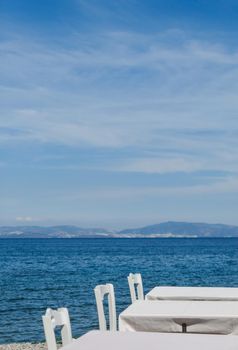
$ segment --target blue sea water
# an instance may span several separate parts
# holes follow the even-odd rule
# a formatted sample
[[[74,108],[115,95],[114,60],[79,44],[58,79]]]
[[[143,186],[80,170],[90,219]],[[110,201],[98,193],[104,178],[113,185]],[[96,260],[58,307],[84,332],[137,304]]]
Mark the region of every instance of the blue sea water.
[[[0,343],[20,342],[29,341],[35,342],[44,340],[41,316],[47,307],[68,307],[72,324],[73,335],[77,337],[87,331],[98,327],[96,310],[93,289],[97,284],[106,283],[113,283],[115,288],[118,314],[130,303],[129,291],[126,278],[129,272],[142,272],[145,293],[156,285],[223,286],[238,286],[238,239],[232,238],[220,239],[0,239]]]

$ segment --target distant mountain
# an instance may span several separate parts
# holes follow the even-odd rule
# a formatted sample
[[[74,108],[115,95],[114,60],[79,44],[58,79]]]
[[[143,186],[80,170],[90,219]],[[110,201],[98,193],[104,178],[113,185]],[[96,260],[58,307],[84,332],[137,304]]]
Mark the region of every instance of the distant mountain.
[[[120,231],[120,234],[129,234],[140,235],[142,234],[147,236],[147,235],[165,236],[170,237],[168,236],[197,237],[238,237],[238,226],[234,226],[221,224],[192,223],[186,222],[176,222],[171,221],[153,225],[147,226],[140,228],[132,229],[128,229]]]
[[[113,233],[113,231],[109,231],[103,228],[83,228],[75,226],[63,225],[61,226],[52,226],[48,227],[42,226],[0,226],[0,238],[8,238],[12,237],[19,238],[67,238],[88,237],[98,237],[96,236],[104,237],[109,235]]]
[[[221,224],[192,223],[186,222],[176,222],[171,221],[162,223],[143,227],[142,228],[128,229],[117,231],[109,230],[102,228],[83,228],[75,226],[66,225],[45,227],[46,226],[0,226],[0,238],[84,238],[109,237],[130,238],[143,237],[141,238],[152,237],[187,237],[191,238],[202,237],[238,237],[238,226],[234,226]]]

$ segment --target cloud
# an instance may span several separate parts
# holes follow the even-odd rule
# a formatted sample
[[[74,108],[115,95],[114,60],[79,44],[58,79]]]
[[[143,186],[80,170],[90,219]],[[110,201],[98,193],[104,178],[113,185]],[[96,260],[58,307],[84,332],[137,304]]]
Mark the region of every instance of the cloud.
[[[183,150],[181,148],[181,154],[176,153],[170,152],[164,152],[163,156],[159,157],[153,157],[148,156],[144,158],[136,157],[125,161],[117,162],[117,164],[113,166],[109,166],[109,170],[124,172],[155,174],[160,174],[180,172],[186,173],[211,172],[225,172],[229,173],[231,172],[238,173],[238,157],[234,149],[227,153],[218,149],[215,153],[214,149],[210,154],[205,154],[204,150],[201,150],[201,154],[194,156],[194,154],[182,154]],[[190,149],[192,151],[192,143]],[[199,153],[199,146],[197,150]]]
[[[123,164],[116,167],[116,170],[126,172],[134,172],[149,173],[154,174],[152,173],[157,173],[164,174],[162,173],[185,172],[192,172],[199,171],[204,168],[201,163],[192,159],[186,159],[181,157],[173,158],[165,157],[167,158],[147,158],[134,160],[123,165]]]
[[[15,220],[19,222],[30,222],[35,221],[31,218],[33,217],[28,216],[22,217],[24,216],[17,216]]]
[[[176,201],[180,198],[197,198],[206,195],[212,196],[217,194],[234,193],[238,193],[238,177],[229,177],[221,179],[217,179],[208,184],[182,185],[181,186],[173,184],[173,186],[169,185],[165,186],[142,186],[138,187],[134,186],[120,186],[114,187],[110,186],[106,186],[98,188],[76,190],[73,193],[67,189],[67,193],[63,192],[57,192],[53,194],[59,200],[69,202],[76,201],[99,201],[105,203],[112,201],[112,202],[123,200],[133,201],[143,199],[143,200],[157,198],[172,198]]]
[[[181,31],[172,30],[163,33],[153,34],[141,34],[130,32],[110,32],[87,34],[76,33],[66,40],[62,39],[60,45],[14,36],[1,43],[1,71],[3,78],[0,88],[3,104],[0,125],[0,143],[19,143],[54,144],[79,148],[97,149],[132,150],[123,160],[119,155],[117,165],[113,159],[108,159],[107,169],[115,171],[156,173],[177,172],[190,172],[206,170],[229,171],[236,172],[238,137],[238,129],[236,113],[238,106],[237,96],[238,90],[238,49],[229,47],[226,43],[195,39]]]

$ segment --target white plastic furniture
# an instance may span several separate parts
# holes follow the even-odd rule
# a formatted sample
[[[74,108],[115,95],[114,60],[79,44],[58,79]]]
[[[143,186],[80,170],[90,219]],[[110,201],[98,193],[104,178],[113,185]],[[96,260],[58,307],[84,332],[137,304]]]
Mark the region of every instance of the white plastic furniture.
[[[134,274],[130,273],[128,277],[128,282],[130,291],[131,299],[132,303],[133,303],[137,300],[144,300],[144,294],[142,280],[141,274],[139,273]]]
[[[101,331],[105,331],[109,328],[110,331],[116,331],[117,329],[117,325],[116,308],[115,299],[114,288],[112,284],[106,284],[104,285],[97,285],[94,289],[94,290],[96,301],[98,316],[99,324],[99,328]],[[105,315],[104,306],[103,302],[106,295],[108,300],[109,318],[109,327],[107,327],[107,323]]]
[[[63,346],[67,345],[71,343],[73,339],[72,338],[71,326],[68,312],[67,308],[59,308],[56,310],[49,308],[46,311],[45,315],[42,316],[43,323],[46,341],[48,349],[49,350],[57,350],[57,346],[55,334],[55,328],[59,326],[61,329],[62,344]]]

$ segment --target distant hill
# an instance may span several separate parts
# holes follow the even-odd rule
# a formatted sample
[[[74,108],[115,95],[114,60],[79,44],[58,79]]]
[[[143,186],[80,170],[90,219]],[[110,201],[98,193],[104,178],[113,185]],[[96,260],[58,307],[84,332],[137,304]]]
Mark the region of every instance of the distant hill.
[[[60,226],[51,226],[47,227],[43,226],[0,226],[0,238],[8,238],[12,237],[17,238],[67,238],[88,237],[94,237],[98,236],[105,237],[114,232],[101,228],[83,228],[75,226],[62,225]]]
[[[221,224],[192,223],[186,222],[176,222],[171,221],[153,225],[147,226],[140,228],[132,229],[128,229],[120,231],[120,234],[128,234],[141,235],[139,234],[148,235],[171,236],[201,237],[238,237],[238,226],[234,226]]]
[[[118,231],[101,228],[83,228],[75,226],[66,225],[45,227],[46,226],[0,226],[0,238],[76,238],[117,237],[123,238],[124,237],[130,238],[143,237],[143,238],[150,237],[187,237],[191,238],[202,237],[238,237],[238,226],[234,226],[221,224],[192,223],[186,222],[176,222],[170,221],[162,223],[143,227],[142,228],[128,229]]]

